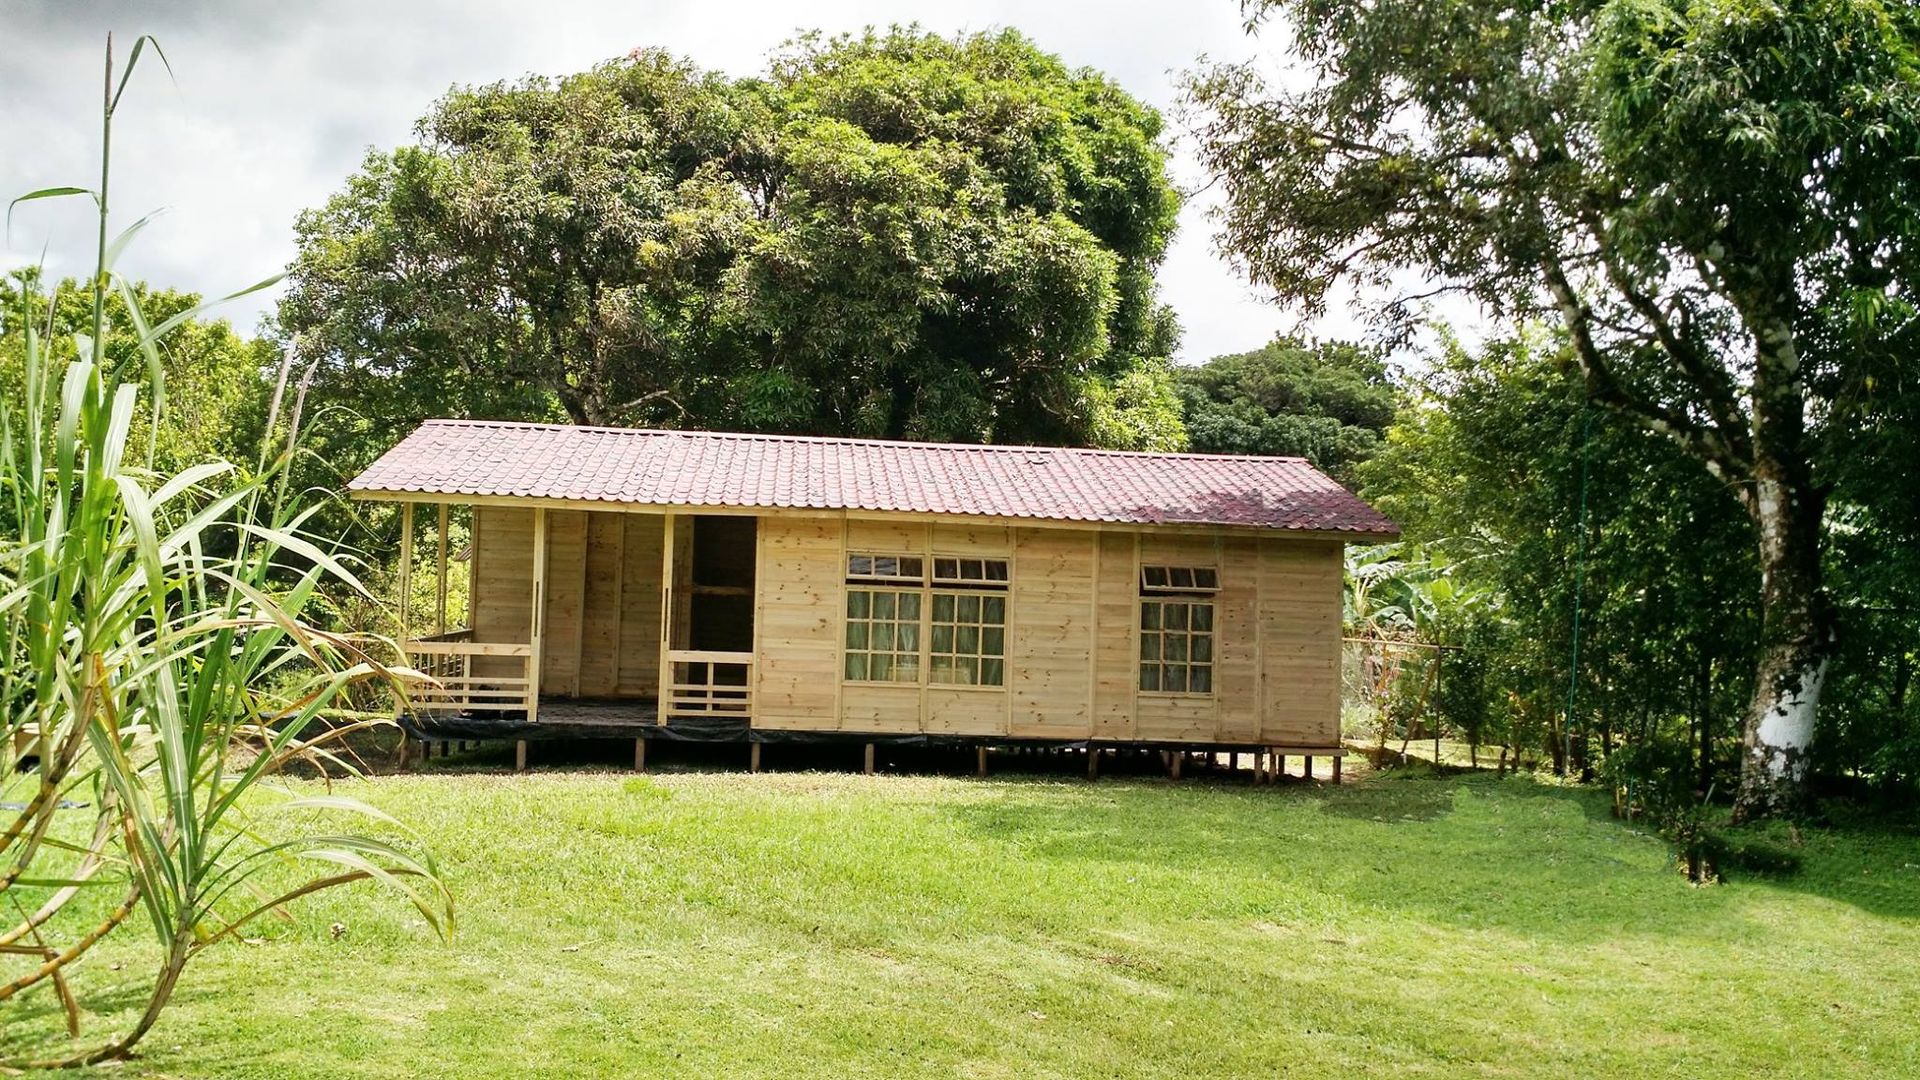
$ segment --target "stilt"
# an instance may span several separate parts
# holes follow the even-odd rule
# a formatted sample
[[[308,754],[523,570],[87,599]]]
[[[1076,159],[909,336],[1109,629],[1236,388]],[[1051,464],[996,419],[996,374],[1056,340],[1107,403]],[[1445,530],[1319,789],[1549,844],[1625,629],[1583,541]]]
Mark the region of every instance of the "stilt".
[[[527,760],[528,744],[526,740],[517,740],[515,744],[515,772],[524,772],[527,767]]]
[[[1336,755],[1332,760],[1332,783],[1338,785],[1341,783],[1342,757]]]
[[[1310,781],[1313,779],[1313,758],[1310,754],[1303,757],[1303,779]]]
[[[1170,758],[1170,775],[1172,780],[1177,780],[1181,778],[1183,762],[1186,755],[1184,751],[1172,751]]]
[[[760,771],[761,761],[761,748],[762,744],[756,741],[750,743],[750,757],[749,768],[751,773],[756,773]]]
[[[419,743],[420,757],[423,762],[431,759],[432,755],[432,742],[423,738]]]
[[[1265,783],[1266,755],[1264,749],[1256,749],[1253,753],[1253,782],[1256,784]]]
[[[872,775],[875,771],[875,746],[872,742],[864,745],[863,762],[863,774]]]
[[[1087,779],[1092,780],[1098,779],[1099,759],[1100,751],[1090,744],[1087,750]]]
[[[643,774],[646,770],[646,740],[642,738],[636,738],[634,752],[634,772]]]
[[[984,779],[988,773],[988,749],[986,745],[982,744],[977,747],[976,776]]]

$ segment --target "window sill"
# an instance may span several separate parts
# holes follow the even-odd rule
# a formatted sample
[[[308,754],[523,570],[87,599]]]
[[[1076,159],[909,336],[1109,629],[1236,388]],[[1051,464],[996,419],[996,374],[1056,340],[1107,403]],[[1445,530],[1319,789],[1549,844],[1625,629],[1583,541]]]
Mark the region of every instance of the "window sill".
[[[1196,701],[1213,700],[1217,697],[1214,692],[1184,692],[1137,690],[1136,695],[1141,698]]]

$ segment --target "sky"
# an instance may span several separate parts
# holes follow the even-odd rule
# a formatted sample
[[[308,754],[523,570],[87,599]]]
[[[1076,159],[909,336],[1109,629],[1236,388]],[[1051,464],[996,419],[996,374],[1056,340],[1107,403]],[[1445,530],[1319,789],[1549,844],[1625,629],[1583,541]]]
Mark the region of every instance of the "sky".
[[[707,68],[738,76],[759,71],[771,51],[802,29],[838,32],[913,21],[940,34],[1017,28],[1071,64],[1096,67],[1169,116],[1175,181],[1188,196],[1159,282],[1185,331],[1178,359],[1188,362],[1257,347],[1279,332],[1304,331],[1326,337],[1364,337],[1366,312],[1348,296],[1311,324],[1263,299],[1215,249],[1207,211],[1219,201],[1172,120],[1179,74],[1204,56],[1231,61],[1277,51],[1242,32],[1237,0],[1024,0],[734,2],[554,0],[271,0],[0,0],[0,192],[6,198],[54,185],[94,186],[98,178],[102,47],[110,30],[121,58],[141,33],[157,37],[174,74],[146,53],[115,119],[111,207],[117,229],[161,210],[120,262],[122,272],[166,286],[220,296],[277,273],[292,258],[294,218],[336,191],[369,150],[410,142],[413,123],[451,86],[578,71],[641,46],[665,47]],[[0,240],[0,267],[43,262],[55,276],[88,272],[95,248],[90,204],[76,199],[21,204]],[[273,293],[237,300],[222,311],[245,331],[255,328]]]

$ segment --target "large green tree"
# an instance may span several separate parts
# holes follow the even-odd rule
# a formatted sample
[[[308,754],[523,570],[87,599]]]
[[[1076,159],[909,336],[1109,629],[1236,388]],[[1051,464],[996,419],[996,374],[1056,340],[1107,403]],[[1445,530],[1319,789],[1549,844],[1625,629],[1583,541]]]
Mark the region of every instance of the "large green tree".
[[[1683,780],[1704,790],[1732,763],[1757,628],[1755,559],[1741,507],[1729,492],[1663,439],[1616,414],[1588,406],[1564,334],[1531,328],[1471,349],[1453,343],[1419,367],[1408,397],[1379,454],[1359,467],[1365,495],[1401,523],[1412,543],[1455,581],[1495,599],[1437,628],[1446,653],[1438,704],[1445,718],[1478,741],[1532,743],[1563,767],[1586,772],[1615,744],[1692,762]],[[1580,643],[1574,644],[1575,607],[1580,611]]]
[[[733,81],[648,50],[578,75],[455,91],[420,122],[418,145],[370,155],[340,194],[299,221],[299,251],[279,323],[303,362],[319,365],[314,392],[359,412],[357,442],[376,446],[421,417],[441,413],[973,441],[1058,441],[1130,446],[1177,446],[1182,436],[1166,363],[1176,331],[1153,286],[1177,210],[1157,114],[1096,73],[1070,67],[1013,32],[950,38],[901,30],[791,43],[760,77]]]
[[[256,462],[280,351],[270,339],[243,337],[224,319],[190,318],[176,325],[157,348],[161,367],[155,380],[139,343],[140,334],[122,295],[110,292],[102,301],[104,341],[101,353],[115,375],[143,378],[143,399],[132,417],[132,444],[140,450],[143,466],[150,447],[155,469],[174,472],[216,458],[246,463]],[[93,291],[89,284],[69,279],[48,284],[36,268],[25,268],[0,278],[0,359],[0,402],[17,417],[24,406],[24,335],[29,322],[61,363],[76,358],[75,336],[92,333]],[[147,325],[156,325],[200,306],[202,296],[135,282],[129,286]],[[157,429],[150,424],[155,386],[164,397],[165,417]]]
[[[1218,356],[1201,365],[1178,368],[1175,375],[1191,449],[1212,453],[1303,456],[1344,483],[1355,483],[1354,466],[1375,454],[1394,415],[1399,396],[1393,373],[1380,351],[1344,342],[1315,342],[1282,336],[1256,351]]]
[[[1822,474],[1824,444],[1852,423],[1876,356],[1912,349],[1920,203],[1920,73],[1914,8],[1881,0],[1617,0],[1569,4],[1536,0],[1389,0],[1359,7],[1340,0],[1260,0],[1247,6],[1250,24],[1280,23],[1302,78],[1296,89],[1269,86],[1252,66],[1218,66],[1193,76],[1203,154],[1227,183],[1223,239],[1256,279],[1311,307],[1342,277],[1385,285],[1412,270],[1430,283],[1389,306],[1406,315],[1419,295],[1459,291],[1506,315],[1555,318],[1565,328],[1588,394],[1601,405],[1673,441],[1740,498],[1752,526],[1762,577],[1763,637],[1746,721],[1739,813],[1746,817],[1794,806],[1801,798],[1835,628],[1822,577],[1823,524],[1831,480]]]

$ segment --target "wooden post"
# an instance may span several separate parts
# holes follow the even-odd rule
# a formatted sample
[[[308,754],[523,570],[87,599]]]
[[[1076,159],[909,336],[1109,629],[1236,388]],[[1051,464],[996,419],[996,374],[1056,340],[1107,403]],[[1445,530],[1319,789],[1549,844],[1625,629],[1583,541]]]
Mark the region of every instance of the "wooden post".
[[[1186,755],[1184,751],[1176,750],[1171,752],[1170,773],[1172,779],[1177,781],[1181,778],[1183,763]]]
[[[757,741],[750,742],[750,760],[749,764],[751,773],[756,773],[760,771],[761,761],[761,743]]]
[[[1264,748],[1253,751],[1253,780],[1255,784],[1263,783],[1265,778],[1266,760],[1266,753]]]
[[[863,755],[863,774],[872,775],[875,771],[875,745],[869,742],[865,744]]]
[[[411,557],[413,548],[413,503],[403,501],[401,509],[400,561],[398,571],[398,622],[401,642],[405,643],[410,637],[409,630]]]
[[[528,744],[526,740],[517,740],[515,744],[515,772],[524,772],[527,767],[527,758]]]
[[[976,776],[982,778],[986,777],[988,773],[988,747],[984,744],[977,746]]]
[[[663,545],[661,587],[661,615],[658,671],[657,716],[659,724],[667,724],[672,693],[670,689],[675,680],[670,654],[673,647],[673,625],[676,515],[670,511],[663,515]]]
[[[447,630],[448,592],[448,550],[449,504],[443,502],[439,504],[438,517],[436,601],[436,634],[445,634]]]
[[[543,506],[534,509],[533,534],[533,579],[531,588],[530,645],[527,676],[528,681],[526,711],[529,722],[537,722],[543,663],[543,637],[544,633],[548,543],[547,512]]]
[[[1087,777],[1089,781],[1098,779],[1099,759],[1100,751],[1090,743],[1087,749]]]
[[[635,773],[644,773],[646,769],[646,740],[642,738],[635,738],[634,769]]]
[[[1342,760],[1342,756],[1334,756],[1332,760],[1332,783],[1338,786],[1341,782]]]
[[[1303,757],[1303,779],[1310,781],[1313,779],[1313,758],[1310,754]]]

